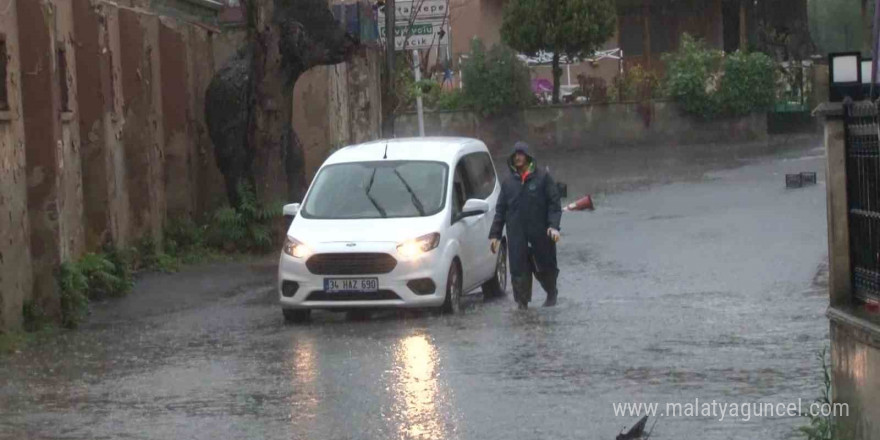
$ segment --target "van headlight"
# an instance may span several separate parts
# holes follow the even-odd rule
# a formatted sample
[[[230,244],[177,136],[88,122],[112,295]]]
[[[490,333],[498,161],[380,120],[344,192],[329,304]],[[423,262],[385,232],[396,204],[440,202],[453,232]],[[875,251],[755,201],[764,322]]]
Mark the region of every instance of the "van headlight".
[[[440,239],[440,233],[431,233],[402,243],[397,246],[398,253],[405,259],[414,259],[438,247]]]
[[[284,244],[283,251],[286,254],[295,258],[304,258],[310,254],[311,250],[306,245],[299,241],[289,236],[287,236]]]

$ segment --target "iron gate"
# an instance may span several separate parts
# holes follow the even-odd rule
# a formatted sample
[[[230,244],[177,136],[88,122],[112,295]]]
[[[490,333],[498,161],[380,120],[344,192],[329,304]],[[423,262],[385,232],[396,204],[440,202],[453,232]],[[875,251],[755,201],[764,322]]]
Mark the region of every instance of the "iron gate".
[[[867,101],[845,105],[846,164],[849,219],[850,247],[854,295],[861,300],[880,300],[880,139],[877,105]]]

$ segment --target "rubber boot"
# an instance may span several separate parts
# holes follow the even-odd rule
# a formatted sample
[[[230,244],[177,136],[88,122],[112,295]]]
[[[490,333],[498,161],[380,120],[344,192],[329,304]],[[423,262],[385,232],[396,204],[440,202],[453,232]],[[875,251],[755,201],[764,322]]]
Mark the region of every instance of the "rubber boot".
[[[519,309],[527,309],[529,303],[531,299],[532,281],[531,273],[527,275],[520,275],[512,277],[512,285],[514,293],[514,297]]]
[[[556,305],[558,293],[557,286],[558,270],[551,272],[543,272],[536,275],[542,287],[548,295],[542,306],[545,307],[552,307]]]

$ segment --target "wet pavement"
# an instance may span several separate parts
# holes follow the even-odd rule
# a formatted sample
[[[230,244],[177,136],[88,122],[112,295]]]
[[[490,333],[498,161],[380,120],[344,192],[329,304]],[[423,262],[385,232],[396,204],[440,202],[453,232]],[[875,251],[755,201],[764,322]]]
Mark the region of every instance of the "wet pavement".
[[[726,170],[707,173],[700,178],[599,197],[597,212],[565,214],[559,254],[562,267],[560,306],[517,312],[510,297],[486,303],[478,296],[470,298],[464,315],[444,316],[431,313],[382,313],[363,320],[318,311],[309,325],[285,326],[275,301],[273,261],[195,267],[175,275],[147,275],[127,298],[98,305],[86,327],[0,361],[0,438],[167,439],[611,439],[638,418],[615,416],[612,403],[716,401],[789,403],[818,397],[821,380],[815,353],[828,343],[824,273],[826,256],[824,160],[819,149],[804,148],[749,163],[725,161]],[[657,422],[652,439],[720,439],[787,438],[803,418],[753,418],[749,421],[666,417]],[[819,171],[819,185],[793,190],[784,189],[784,172]],[[536,302],[544,300],[538,288]]]

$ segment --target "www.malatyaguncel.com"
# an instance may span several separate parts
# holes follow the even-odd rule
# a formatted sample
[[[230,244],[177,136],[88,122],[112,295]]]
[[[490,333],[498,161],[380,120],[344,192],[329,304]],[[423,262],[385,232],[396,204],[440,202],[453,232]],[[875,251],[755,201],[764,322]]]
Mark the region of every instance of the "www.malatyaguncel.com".
[[[721,421],[733,419],[747,422],[753,418],[778,417],[797,417],[806,415],[820,417],[845,417],[849,415],[849,408],[847,403],[832,403],[813,401],[804,401],[800,399],[795,402],[782,403],[764,402],[735,403],[704,400],[697,398],[692,402],[676,403],[668,402],[664,404],[658,403],[613,403],[615,416],[624,417],[641,417],[646,415],[650,417],[690,417],[713,418]]]

